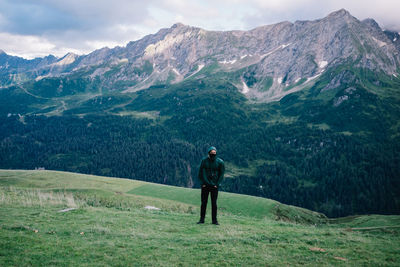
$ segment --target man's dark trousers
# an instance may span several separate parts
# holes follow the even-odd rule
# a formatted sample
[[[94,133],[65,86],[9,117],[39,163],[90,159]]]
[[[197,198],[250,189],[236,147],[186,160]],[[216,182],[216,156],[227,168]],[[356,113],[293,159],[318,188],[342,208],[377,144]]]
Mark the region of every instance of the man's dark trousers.
[[[204,188],[202,185],[201,192],[201,216],[200,221],[204,221],[206,213],[208,198],[209,193],[211,193],[212,213],[212,222],[217,222],[217,204],[218,192],[218,188],[213,187],[215,186],[206,185]]]

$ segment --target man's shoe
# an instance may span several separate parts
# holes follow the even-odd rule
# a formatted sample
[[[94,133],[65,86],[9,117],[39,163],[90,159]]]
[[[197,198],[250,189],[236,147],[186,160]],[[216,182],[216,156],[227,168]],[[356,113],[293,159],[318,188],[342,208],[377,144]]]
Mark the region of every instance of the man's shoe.
[[[196,223],[198,224],[204,224],[204,220],[201,220]]]
[[[219,225],[218,221],[214,221],[216,222],[212,222],[212,224],[217,225]]]

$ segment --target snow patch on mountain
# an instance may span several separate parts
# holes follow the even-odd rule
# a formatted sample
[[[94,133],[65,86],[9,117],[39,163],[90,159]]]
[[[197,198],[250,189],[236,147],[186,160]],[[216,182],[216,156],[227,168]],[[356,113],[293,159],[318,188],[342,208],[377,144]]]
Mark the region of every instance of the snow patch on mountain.
[[[173,72],[179,76],[181,75],[177,69],[175,68],[171,69],[173,70]]]
[[[306,82],[312,81],[313,80],[319,77],[322,73],[320,73],[316,75],[311,77],[307,78]]]
[[[193,73],[186,78],[188,78],[196,74],[201,71],[204,67],[206,65],[202,64],[199,64],[197,70]]]
[[[121,64],[126,63],[130,62],[129,61],[128,58],[122,58],[118,60],[117,63]]]
[[[328,64],[328,62],[326,61],[321,61],[317,64],[320,66],[318,67],[322,69],[323,68],[325,68]]]
[[[227,61],[229,60],[218,61],[219,63],[224,64],[232,64],[236,63],[237,59],[232,59],[234,60],[231,60]]]
[[[290,43],[286,44],[283,44],[275,48],[269,52],[266,53],[261,55],[260,57],[263,58],[267,56],[272,54],[273,53],[277,52],[278,50],[283,49],[292,44]]]
[[[246,83],[242,80],[243,88],[242,93],[245,94],[249,92],[249,88]]]
[[[49,76],[46,76],[48,75],[44,76],[39,76],[35,78],[35,81],[39,81]]]

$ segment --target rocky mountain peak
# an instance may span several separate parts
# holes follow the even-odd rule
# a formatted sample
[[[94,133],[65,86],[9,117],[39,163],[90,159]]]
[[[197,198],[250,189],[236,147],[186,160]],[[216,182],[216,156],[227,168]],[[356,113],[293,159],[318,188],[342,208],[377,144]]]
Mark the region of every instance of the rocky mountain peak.
[[[172,29],[177,28],[181,28],[190,27],[182,23],[178,22],[174,24],[171,26]]]
[[[333,25],[339,26],[340,27],[343,25],[352,25],[360,23],[360,21],[355,17],[350,14],[347,10],[343,9],[336,11],[329,14],[325,17],[319,20],[314,21],[316,22],[327,23]]]
[[[365,19],[361,22],[365,25],[369,26],[369,27],[381,30],[380,26],[379,25],[375,20],[371,18],[366,18],[368,19]]]
[[[148,35],[139,40],[131,42],[125,47],[107,48],[99,49],[87,55],[80,56],[68,54],[57,61],[57,73],[51,68],[41,72],[54,76],[84,68],[90,68],[89,78],[98,77],[105,80],[103,85],[113,89],[115,83],[122,81],[127,85],[126,90],[141,90],[155,84],[177,83],[188,78],[198,78],[217,73],[236,76],[230,81],[249,97],[268,101],[277,100],[286,95],[302,88],[307,84],[314,82],[328,69],[352,60],[361,59],[356,67],[368,68],[374,71],[378,69],[390,75],[397,73],[397,67],[400,63],[398,36],[393,34],[383,32],[374,20],[368,19],[361,22],[344,9],[330,13],[326,18],[312,21],[283,22],[259,27],[249,31],[208,31],[180,23],[176,23],[169,28],[160,29],[157,33]],[[104,73],[110,74],[105,78]],[[17,62],[14,69],[18,69]]]
[[[345,9],[341,9],[336,11],[335,11],[331,13],[326,17],[329,18],[333,18],[337,19],[344,18],[353,18],[353,17],[350,13],[350,12]]]
[[[167,35],[170,34],[176,35],[179,34],[184,34],[188,32],[193,32],[191,31],[198,29],[196,30],[200,29],[192,26],[191,26],[180,23],[175,23],[175,24],[171,26],[171,27],[167,29]]]
[[[79,55],[69,52],[71,53],[68,53],[58,61],[55,63],[53,64],[61,66],[66,65],[72,64],[76,59],[78,56]]]

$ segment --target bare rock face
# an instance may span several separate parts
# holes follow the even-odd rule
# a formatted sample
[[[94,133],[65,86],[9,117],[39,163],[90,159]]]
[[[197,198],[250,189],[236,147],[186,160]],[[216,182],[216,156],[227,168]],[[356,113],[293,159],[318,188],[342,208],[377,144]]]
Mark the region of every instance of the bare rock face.
[[[365,68],[375,71],[380,71],[390,75],[397,75],[400,60],[399,35],[388,31],[384,32],[375,21],[371,19],[360,21],[344,9],[332,13],[322,19],[311,21],[282,22],[277,24],[258,27],[249,31],[208,31],[178,23],[167,29],[162,29],[155,34],[149,35],[137,41],[129,43],[126,47],[104,48],[83,56],[69,54],[59,60],[53,57],[38,59],[34,63],[19,58],[12,60],[0,52],[0,69],[1,85],[11,84],[34,78],[63,75],[80,71],[90,79],[99,78],[103,85],[113,90],[123,90],[132,91],[144,89],[156,84],[181,82],[186,79],[203,78],[216,73],[226,74],[233,73],[231,82],[250,98],[266,101],[278,100],[289,93],[300,90],[314,81],[329,68],[334,68],[340,65],[349,64],[355,68]],[[350,74],[343,73],[332,78],[331,82],[324,90],[338,87],[342,79],[351,79]],[[115,87],[118,81],[124,81],[125,87]],[[13,81],[3,77],[22,77]]]

